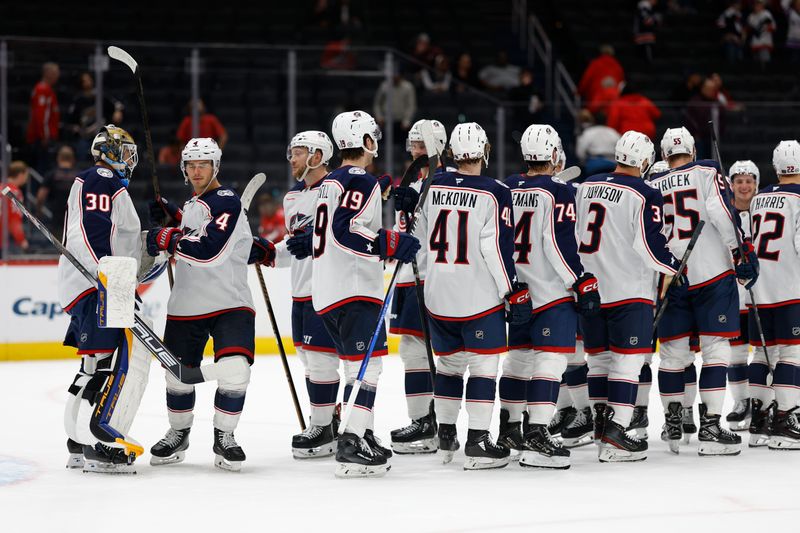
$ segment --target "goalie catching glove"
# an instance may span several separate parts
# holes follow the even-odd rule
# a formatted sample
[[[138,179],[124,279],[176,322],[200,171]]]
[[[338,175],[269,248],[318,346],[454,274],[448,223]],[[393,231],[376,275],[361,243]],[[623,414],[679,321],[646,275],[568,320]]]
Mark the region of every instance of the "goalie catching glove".
[[[587,318],[595,316],[599,314],[601,301],[598,286],[598,280],[592,273],[583,273],[575,282],[572,286],[577,298],[577,310],[582,316]]]
[[[506,321],[512,325],[522,325],[527,324],[530,320],[533,312],[531,298],[528,289],[528,285],[525,283],[514,282],[510,293],[505,296],[506,304]]]
[[[161,251],[166,251],[170,254],[174,254],[178,242],[183,235],[182,231],[178,228],[166,227],[157,227],[148,231],[147,236],[147,250],[148,254],[155,257]]]
[[[747,290],[751,289],[758,279],[759,273],[759,267],[758,258],[752,243],[749,239],[745,239],[742,243],[742,250],[744,254],[743,259],[738,248],[732,251],[735,264],[736,277],[744,285]]]
[[[375,240],[375,244],[379,251],[380,258],[385,260],[390,258],[395,259],[403,263],[408,263],[414,260],[421,246],[418,239],[412,235],[390,230],[380,229]]]
[[[253,242],[248,260],[248,264],[252,264],[257,263],[269,267],[275,267],[276,251],[275,246],[271,241],[259,236],[253,236]]]

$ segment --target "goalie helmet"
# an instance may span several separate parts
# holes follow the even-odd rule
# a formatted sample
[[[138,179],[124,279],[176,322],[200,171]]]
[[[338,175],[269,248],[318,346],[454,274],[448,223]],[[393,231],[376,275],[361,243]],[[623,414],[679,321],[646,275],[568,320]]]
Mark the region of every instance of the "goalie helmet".
[[[655,158],[655,153],[653,144],[647,136],[642,133],[632,130],[625,132],[615,145],[615,158],[616,162],[622,165],[634,167],[639,169],[642,176],[646,175]]]
[[[668,128],[665,132],[662,138],[661,143],[662,158],[666,159],[674,155],[683,154],[694,156],[695,150],[695,142],[693,137],[689,131],[684,127],[678,128]]]
[[[441,153],[444,151],[447,141],[447,134],[446,129],[440,121],[436,120],[430,120],[431,125],[437,150]],[[419,120],[413,124],[408,133],[406,141],[406,151],[411,152],[411,142],[424,142],[422,135],[420,131],[419,127],[423,120]]]
[[[784,140],[779,143],[774,150],[773,155],[773,166],[777,175],[785,175],[800,174],[800,143],[795,140]]]
[[[303,181],[309,170],[315,169],[328,164],[333,154],[333,145],[327,134],[321,131],[311,130],[307,130],[296,134],[291,140],[287,148],[287,160],[291,160],[291,152],[293,148],[305,148],[309,151],[306,161],[306,167],[302,175],[296,179],[299,181]],[[319,164],[315,166],[311,166],[311,160],[317,150],[321,153],[321,160]]]
[[[199,161],[208,160],[212,161],[213,167],[213,177],[217,177],[220,167],[222,153],[216,141],[211,138],[193,138],[187,144],[182,151],[181,156],[180,168],[186,180],[188,180],[188,176],[185,168],[185,163],[189,161]]]
[[[560,159],[559,147],[561,142],[558,133],[551,125],[534,124],[527,127],[520,140],[521,149],[524,161],[535,162],[544,162],[552,164],[555,168]]]
[[[126,130],[111,124],[102,127],[93,140],[90,151],[95,162],[101,161],[109,165],[123,182],[127,186],[138,161],[138,154],[137,147],[131,135]]]
[[[374,157],[378,156],[378,142],[382,137],[381,131],[374,119],[371,115],[363,111],[358,110],[341,113],[335,117],[332,126],[332,134],[337,147],[341,150],[355,148],[361,148]],[[369,136],[375,144],[374,150],[368,150],[363,140],[365,136]]]
[[[459,161],[475,159],[482,159],[487,166],[491,147],[488,141],[487,135],[481,126],[474,122],[458,124],[452,131],[450,141],[450,146],[451,152],[455,161]]]
[[[760,171],[753,161],[749,160],[738,160],[730,167],[728,175],[732,182],[735,176],[745,174],[753,176],[757,190],[760,182]]]

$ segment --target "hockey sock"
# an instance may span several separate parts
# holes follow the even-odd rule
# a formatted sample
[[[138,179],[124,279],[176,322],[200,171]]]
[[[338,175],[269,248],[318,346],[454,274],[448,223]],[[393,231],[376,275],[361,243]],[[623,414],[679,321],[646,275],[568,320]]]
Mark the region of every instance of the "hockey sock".
[[[800,395],[800,345],[795,345],[787,346],[785,345],[780,347],[780,359],[775,368],[773,378],[773,387],[776,400],[778,404],[778,409],[785,411],[793,408],[798,405],[798,398]]]
[[[195,403],[195,389],[193,385],[184,384],[179,381],[168,372],[166,378],[167,387],[166,392],[166,400],[168,412],[168,418],[171,429],[180,430],[191,427],[193,422],[193,411]]]
[[[246,364],[241,366],[235,374],[219,378],[214,404],[215,408],[214,421],[214,427],[225,432],[234,431],[238,424],[245,400],[246,392],[250,379],[250,366]],[[236,355],[231,357],[238,357],[247,362],[246,356]]]
[[[606,351],[588,354],[587,358],[588,370],[587,377],[588,397],[593,408],[596,403],[606,403],[608,400],[608,372],[611,361],[611,352]]]
[[[697,394],[697,372],[694,363],[693,363],[686,367],[685,367],[683,376],[684,380],[684,391],[683,406],[686,408],[691,407],[694,405]]]
[[[748,386],[748,366],[747,362],[749,353],[749,347],[747,344],[731,345],[731,362],[728,367],[727,373],[728,385],[734,401],[738,401],[749,397]]]
[[[562,396],[567,399],[563,407],[567,407],[572,403],[567,390],[566,383],[564,383],[564,387],[563,394],[560,394],[561,384],[558,380],[553,380],[536,377],[529,382],[527,388],[527,410],[529,414],[529,424],[548,424],[552,418],[556,405],[557,401],[560,402]]]
[[[774,397],[774,393],[769,378],[769,369],[767,364],[763,362],[754,360],[748,367],[748,372],[749,394],[751,398],[761,400],[764,406],[768,406],[772,401]]]
[[[382,370],[382,357],[375,357],[370,359],[362,384],[355,399],[353,409],[345,431],[350,432],[362,437],[370,424],[377,388],[378,379]],[[344,397],[349,404],[351,400],[352,388],[362,361],[355,361],[345,360],[346,385],[344,392]]]
[[[649,405],[649,398],[652,382],[652,372],[650,364],[644,364],[640,370],[637,394],[635,405],[646,407]]]
[[[526,391],[533,369],[532,361],[535,354],[530,350],[511,349],[503,364],[503,372],[499,382],[499,392],[501,407],[509,412],[509,422],[515,423],[521,421],[526,402]]]
[[[469,416],[468,428],[478,430],[488,430],[490,427],[496,392],[496,378],[499,356],[495,355],[473,354],[469,353],[468,358],[469,377],[466,388],[466,409]]]
[[[703,363],[700,378],[700,392],[701,400],[706,406],[709,414],[716,415],[721,414],[725,396],[728,365],[731,359],[731,348],[728,339],[717,336],[704,336],[700,338],[701,342]]]
[[[587,382],[588,366],[586,363],[577,366],[569,365],[565,374],[568,387],[569,395],[575,408],[579,410],[589,406],[589,398]]]
[[[430,404],[433,394],[433,387],[429,365],[425,348],[424,340],[410,335],[400,335],[398,350],[405,367],[405,391],[409,418],[413,420],[426,416],[429,412]]]
[[[326,426],[331,423],[337,399],[340,382],[338,370],[339,362],[338,355],[308,350],[306,351],[307,367],[309,374],[309,395],[311,406],[311,415],[310,420],[312,425]]]
[[[629,425],[637,395],[638,383],[638,377],[643,365],[644,354],[622,354],[612,353],[608,377],[608,405],[614,408],[614,421],[625,427]]]

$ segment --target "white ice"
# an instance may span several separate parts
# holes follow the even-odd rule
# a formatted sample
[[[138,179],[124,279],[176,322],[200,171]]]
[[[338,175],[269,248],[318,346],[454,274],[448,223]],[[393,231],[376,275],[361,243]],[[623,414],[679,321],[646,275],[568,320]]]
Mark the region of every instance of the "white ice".
[[[108,476],[65,469],[66,451],[62,420],[64,395],[78,361],[0,363],[0,394],[3,426],[0,432],[0,533],[51,531],[160,532],[247,531],[401,531],[411,533],[434,531],[530,531],[545,527],[553,531],[670,531],[797,531],[800,523],[800,452],[744,448],[740,457],[698,458],[695,442],[683,448],[680,456],[671,455],[658,437],[662,418],[656,385],[652,390],[649,458],[643,463],[599,464],[593,445],[573,450],[571,470],[550,472],[511,465],[498,471],[462,471],[463,453],[445,466],[434,456],[394,456],[390,473],[382,479],[335,479],[333,458],[293,461],[290,451],[291,435],[299,431],[279,357],[258,357],[237,437],[249,457],[241,473],[224,472],[213,467],[212,441],[213,385],[198,385],[195,422],[185,463],[151,468],[147,451],[139,460],[136,476]],[[376,433],[388,444],[389,430],[407,423],[401,360],[387,356],[376,399]],[[131,434],[148,449],[167,429],[163,373],[154,362],[149,386]],[[299,360],[289,357],[304,407],[307,403]],[[465,414],[462,410],[459,428],[462,443],[466,435]]]

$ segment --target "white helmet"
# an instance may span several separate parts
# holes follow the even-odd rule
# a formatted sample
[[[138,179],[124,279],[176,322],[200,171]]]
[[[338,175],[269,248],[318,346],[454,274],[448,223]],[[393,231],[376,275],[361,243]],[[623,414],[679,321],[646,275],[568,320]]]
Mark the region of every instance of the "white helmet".
[[[521,149],[524,161],[535,162],[544,162],[552,164],[555,168],[560,159],[560,151],[561,143],[559,135],[552,126],[544,124],[534,124],[527,127],[520,140]]]
[[[222,153],[216,141],[212,138],[193,138],[185,146],[181,154],[180,168],[186,180],[188,180],[188,176],[185,169],[185,163],[188,161],[211,160],[213,164],[213,176],[216,177],[219,171]]]
[[[445,126],[439,120],[430,120],[431,126],[433,131],[435,143],[439,153],[443,152],[447,142],[447,134]],[[406,150],[411,151],[411,142],[424,142],[419,127],[423,120],[425,119],[415,122],[409,130],[406,142]]]
[[[450,141],[450,146],[454,161],[474,159],[483,159],[484,163],[488,166],[490,146],[486,133],[480,125],[474,122],[458,124],[452,131]]]
[[[654,176],[655,174],[665,172],[671,169],[666,161],[660,160],[652,165],[648,173],[648,177]]]
[[[689,131],[683,126],[678,128],[668,128],[665,132],[662,138],[661,143],[662,158],[666,159],[673,155],[682,154],[694,155],[695,151],[695,142],[693,137]]]
[[[777,175],[785,175],[800,174],[800,143],[795,140],[784,140],[779,143],[773,152],[773,166]]]
[[[735,176],[745,174],[753,176],[756,184],[757,189],[760,181],[760,171],[753,161],[749,160],[738,160],[730,167],[728,175],[732,182]]]
[[[558,152],[558,160],[556,164],[556,168],[557,172],[563,171],[566,164],[566,154],[564,148],[563,150],[563,145],[559,137],[557,146]]]
[[[354,148],[362,148],[376,158],[378,153],[378,142],[382,137],[381,131],[373,117],[364,111],[357,110],[341,113],[335,117],[332,126],[332,134],[335,142],[340,150]],[[371,151],[367,149],[364,143],[364,136],[369,136],[375,144],[375,150]]]
[[[617,163],[638,168],[643,176],[646,174],[649,168],[653,164],[655,157],[655,153],[653,144],[649,138],[645,134],[632,130],[625,132],[617,142],[615,146],[615,159]]]
[[[309,170],[318,168],[328,163],[333,154],[333,145],[327,134],[321,131],[311,130],[307,130],[296,134],[291,140],[287,148],[287,160],[291,160],[291,152],[293,148],[306,148],[308,152],[305,169],[302,175],[296,179],[300,181],[304,180]],[[316,151],[320,152],[322,157],[320,163],[316,166],[312,167],[310,163]]]

